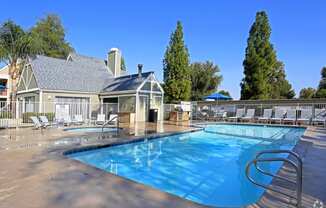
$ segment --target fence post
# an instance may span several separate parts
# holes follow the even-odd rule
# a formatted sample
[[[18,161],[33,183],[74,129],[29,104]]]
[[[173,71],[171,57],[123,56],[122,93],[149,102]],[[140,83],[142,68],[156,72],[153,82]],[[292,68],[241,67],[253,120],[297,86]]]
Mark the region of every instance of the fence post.
[[[19,123],[19,103],[20,102],[16,101],[16,106],[15,104],[16,108],[16,116],[15,114],[16,118],[16,120],[15,118],[16,122],[16,129],[18,127]]]

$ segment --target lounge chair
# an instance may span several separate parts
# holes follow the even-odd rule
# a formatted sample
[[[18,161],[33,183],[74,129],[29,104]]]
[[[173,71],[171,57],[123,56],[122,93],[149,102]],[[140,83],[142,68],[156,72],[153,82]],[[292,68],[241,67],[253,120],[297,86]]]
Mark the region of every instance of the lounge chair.
[[[207,112],[205,111],[198,111],[197,116],[200,120],[208,120],[209,118],[209,116]]]
[[[258,117],[258,122],[262,121],[263,122],[267,121],[265,122],[270,122],[270,120],[272,116],[272,109],[264,109],[263,115],[262,117]]]
[[[232,117],[228,117],[228,120],[235,121],[236,121],[236,122],[244,116],[245,110],[246,109],[237,109],[236,111],[236,115]]]
[[[46,127],[49,126],[51,126],[51,124],[46,116],[42,115],[44,116],[39,116],[39,118],[41,122],[42,125]]]
[[[44,128],[46,127],[39,121],[39,119],[35,116],[33,116],[29,118],[32,120],[32,121],[35,128],[35,129]]]
[[[63,119],[63,123],[65,126],[69,126],[70,125],[73,123],[71,119],[70,115],[65,115]]]
[[[243,121],[253,121],[254,119],[255,113],[255,109],[247,109],[246,115],[240,119]]]
[[[82,115],[74,115],[74,120],[72,122],[73,124],[82,125],[84,122]]]
[[[275,110],[274,118],[273,116],[270,120],[272,121],[270,122],[277,122],[282,123],[282,122],[284,118],[285,111],[283,109],[277,108]]]
[[[312,122],[313,126],[314,124],[318,124],[322,123],[324,127],[326,124],[326,110],[324,109],[315,109],[315,114],[313,115],[315,115],[313,119],[312,118]]]
[[[297,117],[296,113],[296,109],[288,109],[286,113],[286,116],[283,120],[284,123],[289,123],[296,124]]]
[[[220,120],[225,121],[225,120],[227,117],[227,112],[225,111],[221,111],[217,112],[215,116],[216,120]]]
[[[103,125],[104,124],[106,120],[105,119],[105,114],[98,114],[97,116],[97,120],[95,122],[96,125]]]
[[[297,122],[298,124],[303,123],[307,123],[309,124],[312,118],[312,110],[310,109],[302,109],[301,112],[300,118],[297,119]]]

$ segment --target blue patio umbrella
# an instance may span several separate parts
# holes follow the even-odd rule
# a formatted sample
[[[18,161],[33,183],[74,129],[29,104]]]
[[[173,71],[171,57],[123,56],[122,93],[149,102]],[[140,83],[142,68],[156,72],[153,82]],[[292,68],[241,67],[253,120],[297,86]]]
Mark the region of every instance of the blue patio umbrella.
[[[221,100],[231,100],[232,98],[228,96],[218,93],[214,93],[208,96],[204,97],[204,99]]]

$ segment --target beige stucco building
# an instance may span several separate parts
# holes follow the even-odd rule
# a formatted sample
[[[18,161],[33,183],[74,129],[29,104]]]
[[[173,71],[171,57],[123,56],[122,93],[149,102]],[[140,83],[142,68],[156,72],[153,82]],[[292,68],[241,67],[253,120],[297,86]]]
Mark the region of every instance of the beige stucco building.
[[[8,70],[8,66],[4,66],[4,67],[0,69],[0,101],[1,105],[4,105],[4,103],[9,102],[10,92],[10,79]]]

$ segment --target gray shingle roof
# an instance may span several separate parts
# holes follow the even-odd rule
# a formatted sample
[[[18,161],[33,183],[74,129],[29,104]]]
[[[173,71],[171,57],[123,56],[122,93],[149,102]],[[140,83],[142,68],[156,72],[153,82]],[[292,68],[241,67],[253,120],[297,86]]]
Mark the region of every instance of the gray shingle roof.
[[[116,78],[112,78],[107,81],[107,85],[106,86],[101,92],[102,93],[109,93],[121,91],[131,90],[135,90],[143,83],[145,79],[149,77],[153,72],[146,72],[141,74],[143,75],[140,77],[138,77],[138,74],[134,74],[130,75],[122,76]]]
[[[99,59],[79,55],[75,54],[71,54],[72,61],[68,61],[63,59],[52,58],[40,55],[35,56],[37,57],[32,58],[30,62],[39,88],[41,89],[56,90],[76,91],[85,92],[99,92],[105,87],[111,77],[112,80],[112,73],[107,67],[104,61]]]

